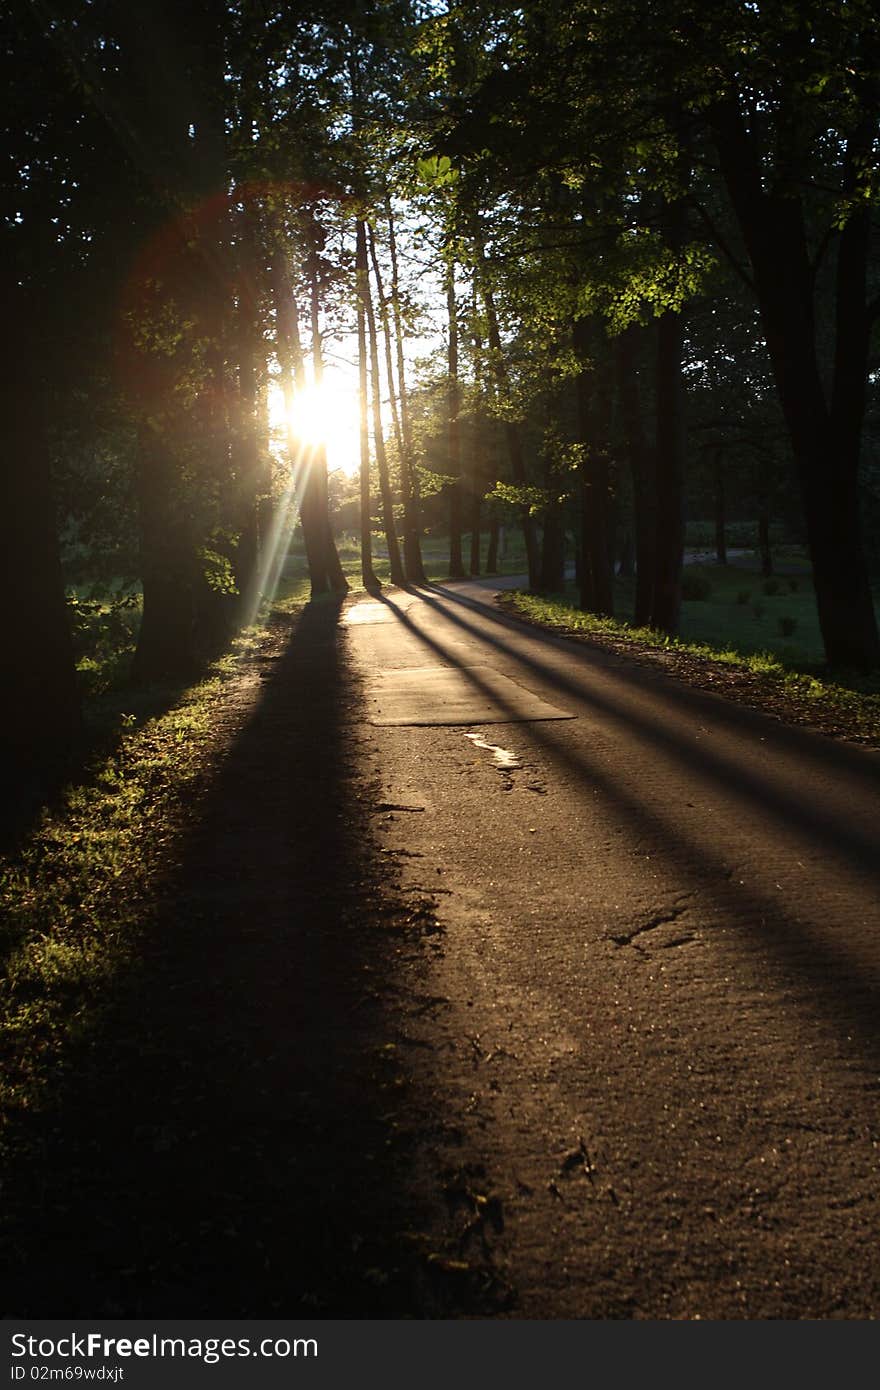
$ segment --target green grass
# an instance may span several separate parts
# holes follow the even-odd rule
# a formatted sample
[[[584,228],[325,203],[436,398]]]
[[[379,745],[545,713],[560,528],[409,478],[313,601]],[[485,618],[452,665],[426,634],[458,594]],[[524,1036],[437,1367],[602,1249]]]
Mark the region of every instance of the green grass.
[[[817,674],[824,665],[824,654],[812,585],[801,551],[793,548],[780,559],[800,572],[775,575],[766,581],[760,574],[754,557],[735,566],[687,565],[684,571],[685,588],[702,589],[707,596],[682,600],[680,643],[695,649],[714,651],[731,660],[756,665],[778,664],[785,669]],[[635,584],[634,579],[615,579],[615,612],[621,633],[630,631],[634,608]],[[577,624],[587,616],[576,611],[577,592],[573,582],[554,600],[576,613]],[[640,640],[648,639],[640,632]]]
[[[812,591],[807,576],[796,576],[799,585],[795,592],[781,579],[779,593],[764,595],[760,575],[709,569],[713,584],[710,599],[684,602],[681,637],[675,638],[649,628],[635,628],[621,616],[614,619],[597,617],[573,607],[573,593],[547,597],[521,592],[509,594],[507,604],[523,617],[540,625],[589,636],[621,638],[637,647],[661,648],[724,664],[780,683],[789,693],[845,711],[859,735],[880,736],[880,677],[841,672],[829,673],[821,665],[821,649]],[[618,613],[632,612],[632,581],[617,581]],[[778,635],[778,621],[786,614],[798,621],[798,641]],[[746,589],[759,596],[764,612],[756,618],[750,601],[744,604],[736,599]]]
[[[282,603],[303,601],[308,598],[308,574],[304,548],[297,537],[290,548],[283,566],[278,595]],[[422,536],[421,545],[424,568],[429,581],[439,581],[449,577],[449,545],[448,536]],[[522,573],[526,567],[523,537],[518,528],[509,527],[505,532],[504,553],[497,572],[505,575]],[[357,539],[346,535],[337,539],[337,548],[345,575],[353,592],[361,591],[360,547]],[[373,567],[377,577],[384,584],[390,583],[389,563],[385,555],[385,540],[374,536]],[[481,535],[481,572],[484,572],[488,550],[488,534]],[[462,552],[466,569],[470,554],[470,533],[465,533],[462,540]]]
[[[685,569],[685,582],[703,579],[710,590],[707,599],[685,599],[682,604],[681,637],[684,642],[734,652],[746,658],[769,655],[786,668],[812,669],[822,664],[824,655],[810,573],[774,576],[768,583],[776,591],[768,595],[764,587],[768,585],[755,568],[732,566],[687,565]],[[633,612],[634,586],[632,581],[619,581],[619,602],[616,610],[630,621]]]

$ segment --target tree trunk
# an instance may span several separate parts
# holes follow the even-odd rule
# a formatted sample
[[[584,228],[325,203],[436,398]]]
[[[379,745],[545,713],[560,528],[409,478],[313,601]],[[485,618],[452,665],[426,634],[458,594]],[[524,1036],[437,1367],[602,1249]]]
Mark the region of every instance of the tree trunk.
[[[481,524],[482,496],[475,478],[470,500],[470,515],[469,519],[470,531],[469,575],[473,577],[479,577],[481,570]]]
[[[493,293],[487,281],[485,263],[482,248],[478,248],[484,274],[482,293],[486,311],[493,373],[498,390],[503,394],[507,386],[497,313]],[[540,581],[540,559],[535,532],[535,524],[528,504],[522,503],[520,514],[527,561],[529,589],[537,589]],[[504,434],[513,482],[518,486],[526,487],[527,477],[520,432],[515,421],[504,420]]]
[[[316,519],[315,524],[319,545],[323,546],[323,561],[328,583],[334,593],[341,595],[348,591],[349,586],[344,574],[330,523],[328,489],[326,444],[320,440],[313,450],[311,465]],[[323,352],[320,327],[320,303],[318,258],[320,230],[315,223],[313,251],[309,261],[309,289],[313,379],[316,390],[320,391],[324,375]]]
[[[564,537],[562,519],[559,504],[555,503],[548,511],[545,517],[541,561],[540,592],[545,593],[560,593],[564,586]]]
[[[474,438],[470,474],[469,522],[470,538],[469,575],[479,577],[481,565],[481,517],[486,471],[484,459],[485,435],[485,424],[481,410],[478,406],[474,423]],[[482,340],[476,325],[478,321],[478,285],[474,276],[473,291],[472,318],[475,325],[471,342],[474,380],[479,386],[483,379],[483,347]]]
[[[378,339],[368,273],[364,285],[364,306],[366,311],[369,340],[371,389],[374,445],[379,477],[384,528],[389,559],[391,583],[402,587],[406,581],[397,538],[393,502],[381,414],[381,384],[379,366]]]
[[[330,580],[327,567],[327,548],[321,523],[320,495],[313,478],[311,451],[305,449],[296,436],[294,425],[295,393],[305,387],[306,381],[297,307],[289,280],[286,257],[278,250],[272,260],[272,282],[276,328],[276,352],[280,366],[280,382],[285,402],[286,438],[294,485],[294,494],[298,502],[310,582],[311,597],[316,599],[330,590]]]
[[[397,450],[403,515],[403,542],[404,564],[407,580],[415,584],[427,583],[422,562],[419,535],[419,523],[412,488],[411,471],[407,455],[408,451],[402,420],[403,406],[402,364],[398,362],[400,385],[399,394],[395,390],[394,364],[388,299],[385,295],[373,231],[370,226],[368,233],[370,256],[375,279],[379,311],[382,324],[386,374],[394,435]],[[394,271],[392,285],[397,277]]]
[[[770,523],[769,510],[765,501],[761,501],[759,509],[758,522],[758,546],[762,576],[766,578],[772,576],[774,571],[773,557],[770,539]]]
[[[6,626],[5,708],[0,745],[5,778],[11,794],[8,809],[12,821],[45,793],[54,775],[62,771],[80,730],[80,707],[51,490],[49,453],[45,425],[50,415],[46,401],[45,346],[34,309],[14,283],[8,286],[9,341],[15,345],[3,374],[2,386],[6,457],[3,472],[3,504],[0,510],[3,555],[12,586]]]
[[[497,514],[492,513],[490,520],[489,538],[485,571],[487,575],[494,575],[498,573],[498,559],[500,524]]]
[[[258,598],[262,520],[263,507],[270,488],[269,468],[260,429],[260,378],[265,372],[265,358],[260,362],[260,353],[264,351],[258,305],[257,258],[254,252],[252,215],[247,206],[239,220],[240,243],[237,328],[238,360],[238,407],[232,435],[238,542],[235,553],[234,570],[239,596],[239,618],[246,622],[255,609]]]
[[[447,403],[448,453],[448,470],[452,478],[449,489],[449,577],[462,579],[465,573],[462,552],[462,480],[460,410],[458,321],[455,290],[455,261],[448,252],[445,267],[447,317],[448,325],[448,380]]]
[[[786,421],[802,495],[819,621],[827,660],[833,666],[872,670],[880,665],[880,642],[861,534],[858,495],[858,473],[866,394],[870,319],[865,297],[871,212],[866,208],[852,212],[838,239],[833,376],[830,404],[820,372],[815,311],[815,280],[802,201],[795,194],[764,190],[759,155],[735,99],[716,102],[708,114],[723,176],[754,272],[756,293],[777,389]],[[852,175],[874,135],[871,118],[853,136],[846,156]]]
[[[401,441],[400,463],[401,471],[401,484],[404,512],[404,558],[407,577],[411,583],[424,585],[428,582],[423,563],[420,540],[421,528],[419,479],[415,461],[408,401],[403,344],[404,340],[402,316],[400,308],[399,276],[395,224],[390,196],[386,195],[385,206],[389,237],[389,251],[391,262],[391,301],[396,349]]]
[[[583,366],[576,379],[578,437],[584,456],[581,468],[581,552],[580,607],[586,611],[609,616],[613,613],[612,557],[609,530],[609,491],[608,452],[610,436],[610,384],[605,363],[597,364],[590,370]],[[592,345],[588,320],[578,320],[574,326],[575,345],[583,360]],[[604,352],[604,336],[598,347]]]
[[[627,329],[619,336],[617,353],[618,391],[625,446],[632,482],[635,531],[636,585],[633,621],[636,626],[646,626],[650,621],[653,599],[656,527],[656,505],[652,453],[645,435],[640,396],[638,365],[638,348],[644,330],[634,326]]]
[[[621,527],[620,534],[618,554],[619,567],[618,571],[621,578],[633,578],[635,571],[635,551],[632,532],[629,526]]]
[[[143,601],[143,613],[131,673],[133,682],[142,685],[189,677],[194,669],[193,637],[195,625],[195,557],[185,511],[176,494],[180,470],[160,425],[143,419],[138,430],[136,474]]]
[[[656,533],[653,596],[650,627],[674,635],[680,630],[681,584],[684,549],[684,405],[682,372],[683,328],[681,315],[667,311],[659,320],[657,334],[656,402],[657,415],[655,468],[656,488]]]
[[[726,504],[723,456],[721,448],[717,448],[714,453],[713,462],[714,506],[714,518],[716,562],[719,566],[727,566],[726,523]]]
[[[230,330],[234,327],[233,287],[239,271],[233,249],[233,232],[228,190],[228,165],[225,100],[225,62],[226,18],[222,9],[206,0],[187,0],[179,8],[189,69],[186,88],[191,108],[186,129],[192,129],[193,137],[185,140],[190,162],[184,203],[189,206],[189,284],[187,288],[193,319],[192,363],[201,378],[185,423],[203,497],[211,501],[193,538],[197,549],[202,541],[224,556],[234,574],[237,555],[226,537],[239,528],[239,493],[234,481],[234,431],[228,408],[235,391],[235,364],[239,349]],[[200,658],[217,654],[229,641],[239,618],[240,604],[235,594],[212,586],[202,568],[195,569],[194,597],[196,620],[194,639]]]
[[[364,222],[358,218],[356,225],[357,330],[359,378],[360,440],[360,523],[362,580],[368,592],[377,593],[382,589],[372,565],[372,541],[368,385],[366,306],[368,290],[368,271],[366,231]]]

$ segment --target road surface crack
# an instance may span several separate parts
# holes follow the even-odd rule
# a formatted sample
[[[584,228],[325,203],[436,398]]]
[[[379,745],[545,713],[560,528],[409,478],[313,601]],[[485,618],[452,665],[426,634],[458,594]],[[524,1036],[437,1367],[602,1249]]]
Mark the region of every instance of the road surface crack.
[[[681,918],[690,908],[690,900],[694,894],[690,893],[684,895],[670,908],[656,914],[628,931],[617,933],[609,933],[607,938],[618,946],[633,945],[640,949],[638,945],[639,938]],[[685,944],[692,937],[680,937],[667,945],[676,945]]]

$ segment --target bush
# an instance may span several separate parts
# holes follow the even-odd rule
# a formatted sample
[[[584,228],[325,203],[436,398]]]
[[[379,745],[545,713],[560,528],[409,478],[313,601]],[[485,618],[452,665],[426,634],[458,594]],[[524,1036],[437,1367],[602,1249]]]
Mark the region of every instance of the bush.
[[[765,605],[759,601],[754,604],[752,609],[755,619],[759,620],[763,617],[765,610]]]
[[[682,597],[686,600],[698,600],[702,601],[708,599],[712,591],[712,584],[706,575],[685,569],[682,576]]]
[[[103,597],[82,598],[68,593],[67,602],[75,657],[83,688],[90,694],[99,694],[121,679],[127,670],[136,642],[141,614],[141,596],[137,593],[124,591]]]
[[[770,596],[776,595],[780,589],[779,579],[774,578],[769,578],[763,581],[762,589],[765,595]]]
[[[784,615],[779,618],[779,628],[780,634],[784,637],[791,637],[797,629],[798,623],[795,617],[788,615]]]
[[[736,603],[743,606],[747,605],[751,599],[751,590],[739,590],[736,596]]]
[[[797,592],[799,587],[799,581],[795,578],[791,577],[788,581],[789,590],[793,593]]]

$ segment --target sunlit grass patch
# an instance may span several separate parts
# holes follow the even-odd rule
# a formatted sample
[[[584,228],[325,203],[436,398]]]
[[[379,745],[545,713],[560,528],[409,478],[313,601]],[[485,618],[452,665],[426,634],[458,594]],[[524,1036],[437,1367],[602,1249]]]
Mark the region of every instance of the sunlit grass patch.
[[[503,596],[503,606],[542,627],[599,638],[611,638],[631,645],[634,652],[658,649],[708,662],[718,663],[778,685],[781,691],[839,712],[847,718],[852,734],[880,740],[880,680],[875,676],[860,676],[855,673],[827,673],[810,669],[797,652],[790,649],[746,651],[734,644],[688,640],[643,627],[636,627],[622,620],[596,616],[573,607],[566,597],[545,597],[515,590]]]

